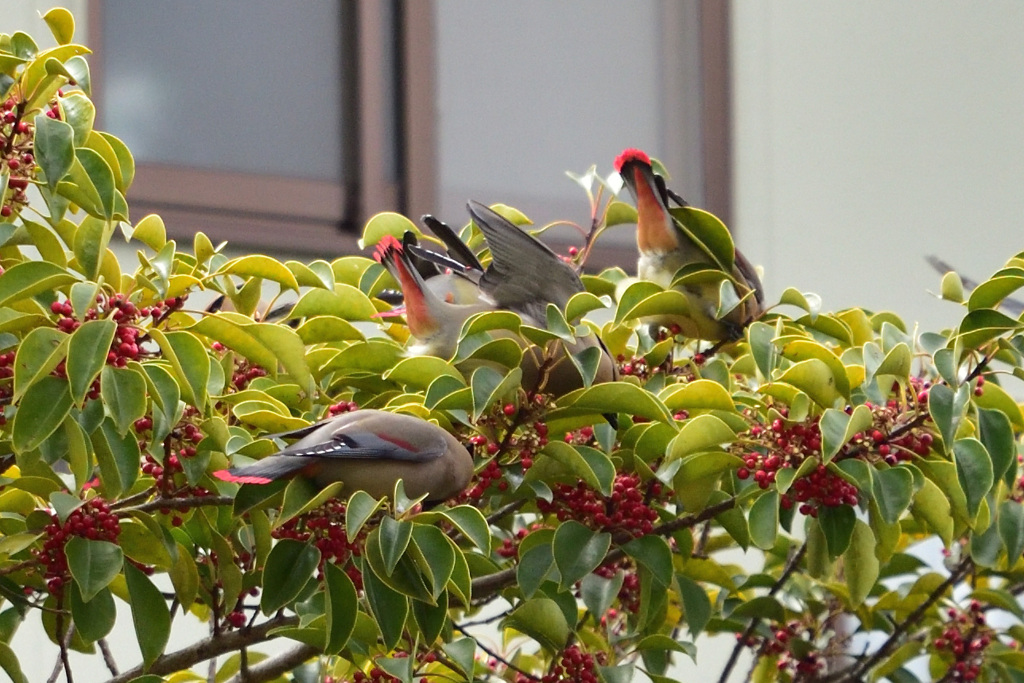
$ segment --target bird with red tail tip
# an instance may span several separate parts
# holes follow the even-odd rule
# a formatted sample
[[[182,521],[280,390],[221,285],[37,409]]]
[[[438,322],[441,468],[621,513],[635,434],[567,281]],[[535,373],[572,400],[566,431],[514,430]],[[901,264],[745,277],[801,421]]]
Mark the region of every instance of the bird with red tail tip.
[[[445,500],[462,491],[469,483],[474,467],[472,456],[454,436],[437,425],[413,416],[369,409],[346,413],[292,432],[274,435],[281,438],[298,437],[298,441],[251,465],[214,472],[214,476],[224,481],[245,484],[267,484],[277,480],[299,476],[306,478],[322,489],[337,481],[343,482],[346,497],[359,489],[376,498],[392,495],[397,480],[403,479],[406,494],[412,498],[423,496],[429,501]]]
[[[734,248],[724,259],[696,237],[683,221],[710,218],[725,235],[728,231],[710,214],[690,207],[677,195],[667,188],[663,177],[654,171],[650,157],[641,150],[632,148],[622,151],[613,164],[636,202],[637,212],[638,276],[668,288],[673,287],[684,294],[688,304],[687,309],[676,314],[655,316],[648,321],[656,326],[677,327],[685,337],[725,343],[741,337],[745,326],[764,312],[764,291],[756,271],[740,251]],[[719,289],[723,279],[731,282],[734,295],[731,308],[723,310]],[[685,268],[691,275],[676,283],[679,272]],[[721,271],[718,277],[709,277],[706,271],[716,271]],[[680,208],[669,208],[670,199]]]
[[[377,244],[374,258],[385,266],[401,287],[403,294],[406,320],[411,334],[417,343],[408,350],[413,355],[432,355],[450,359],[455,351],[462,325],[472,314],[495,309],[492,304],[479,300],[473,303],[462,304],[449,302],[434,292],[413,265],[401,242],[388,234]]]

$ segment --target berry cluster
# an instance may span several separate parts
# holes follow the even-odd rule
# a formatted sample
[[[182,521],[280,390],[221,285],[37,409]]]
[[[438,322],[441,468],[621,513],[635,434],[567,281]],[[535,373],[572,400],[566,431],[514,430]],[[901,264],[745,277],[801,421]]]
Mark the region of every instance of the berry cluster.
[[[324,563],[331,562],[343,568],[358,589],[362,590],[362,578],[359,569],[351,562],[352,558],[361,556],[368,528],[364,528],[355,539],[350,540],[345,531],[345,518],[346,504],[338,499],[331,499],[321,506],[286,522],[274,530],[272,536],[277,539],[286,538],[306,542],[311,539],[321,554],[320,573],[322,577]]]
[[[635,614],[639,612],[641,604],[641,591],[639,575],[629,559],[624,559],[618,562],[599,567],[592,573],[607,579],[613,578],[618,571],[623,571],[623,583],[618,592],[617,597],[623,609]],[[615,617],[615,610],[609,610],[609,617]]]
[[[56,513],[50,512],[51,522],[45,527],[46,539],[41,550],[35,551],[37,559],[45,568],[45,575],[47,588],[51,594],[57,595],[70,578],[65,550],[65,545],[69,539],[76,536],[92,540],[101,540],[116,543],[120,532],[118,519],[105,501],[99,498],[93,498],[71,512],[65,522],[61,524]]]
[[[946,613],[949,620],[938,636],[933,639],[932,646],[944,657],[950,657],[952,661],[947,674],[953,681],[974,681],[979,677],[985,651],[992,643],[993,633],[987,625],[982,605],[976,600],[972,600],[966,611],[950,607]]]
[[[872,427],[854,435],[840,450],[834,459],[857,458],[871,463],[884,462],[891,466],[929,454],[934,438],[923,426],[929,419],[926,408],[928,383],[913,378],[906,395],[888,400],[885,405],[865,404],[872,414]],[[812,416],[801,422],[787,422],[788,410],[783,407],[778,409],[780,416],[767,425],[756,423],[748,429],[746,447],[739,454],[744,461],[735,474],[739,480],[751,479],[763,490],[775,483],[778,471],[782,469],[797,469],[810,457],[820,461],[822,441],[818,417]],[[781,504],[788,509],[797,503],[802,514],[816,516],[821,507],[853,506],[858,503],[858,488],[820,464],[808,474],[794,481],[790,490],[782,496]]]
[[[658,518],[658,511],[646,501],[658,501],[668,492],[658,480],[652,480],[643,487],[638,474],[618,473],[614,481],[611,495],[607,497],[592,489],[580,479],[576,485],[556,484],[552,487],[553,495],[551,502],[541,499],[537,501],[538,509],[544,514],[555,514],[560,521],[573,519],[597,531],[607,531],[613,533],[623,533],[636,537],[653,532],[653,524]]]
[[[231,384],[236,391],[241,391],[247,388],[250,382],[256,378],[265,376],[268,374],[265,369],[244,359],[235,358],[236,367],[232,375]]]
[[[30,183],[35,180],[36,170],[33,152],[33,126],[23,118],[25,104],[10,96],[0,106],[0,173],[9,174],[6,192],[0,202],[0,217],[7,218],[28,204],[26,191]]]
[[[646,381],[651,376],[651,370],[645,358],[641,356],[633,356],[628,359],[622,354],[618,354],[617,358],[619,374],[623,376],[632,376],[636,377],[642,381]]]
[[[352,683],[400,683],[400,679],[393,677],[378,666],[374,666],[367,673],[359,669],[352,674]],[[420,667],[431,664],[437,661],[437,655],[430,650],[417,655],[415,660],[417,665],[414,676],[421,675]],[[409,652],[397,651],[391,657],[400,659],[409,657]],[[329,676],[324,679],[325,683],[343,683]],[[429,679],[422,677],[420,682],[424,683]]]
[[[343,413],[355,411],[359,409],[359,405],[353,401],[341,401],[331,405],[328,409],[329,416],[333,417]]]
[[[200,486],[189,487],[183,474],[184,470],[182,462],[197,455],[197,446],[205,436],[197,425],[191,421],[199,416],[199,410],[192,406],[186,406],[181,423],[166,437],[164,457],[160,462],[151,454],[146,451],[142,467],[143,474],[154,477],[156,488],[161,498],[190,497],[200,497],[210,495],[210,491]],[[138,436],[140,450],[145,452],[152,435],[153,419],[148,416],[137,419],[132,427]],[[162,507],[160,513],[171,516],[172,526],[180,526],[184,519],[169,507]]]
[[[583,651],[579,646],[574,644],[567,647],[563,650],[559,659],[554,662],[549,672],[541,677],[542,683],[558,683],[570,681],[578,683],[598,683],[599,679],[596,665],[603,663],[604,658],[603,653],[599,653],[597,657]],[[515,683],[531,683],[531,679],[520,673],[516,673]]]
[[[791,621],[785,624],[774,622],[770,625],[770,635],[764,636],[752,635],[744,640],[743,634],[737,633],[735,638],[746,646],[755,649],[761,656],[777,657],[776,666],[779,671],[787,673],[793,678],[812,679],[824,670],[826,663],[824,657],[818,652],[808,647],[808,640],[813,638],[813,631],[803,626],[797,621]],[[801,638],[802,630],[806,639]]]
[[[504,471],[500,460],[505,459],[505,465],[516,466],[524,472],[532,467],[535,456],[548,442],[548,426],[541,420],[528,421],[531,415],[546,404],[547,398],[543,395],[536,395],[532,403],[528,403],[521,408],[512,403],[497,406],[490,414],[481,418],[477,425],[479,432],[468,438],[467,442],[492,459],[475,475],[473,485],[459,495],[459,501],[474,504],[480,503],[486,495],[506,491],[510,483],[504,479]],[[507,433],[514,429],[514,434]]]

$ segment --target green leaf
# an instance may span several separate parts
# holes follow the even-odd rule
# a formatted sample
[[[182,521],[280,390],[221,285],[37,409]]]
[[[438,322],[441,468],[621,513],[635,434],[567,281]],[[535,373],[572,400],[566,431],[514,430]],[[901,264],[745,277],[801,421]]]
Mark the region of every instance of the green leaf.
[[[877,470],[873,479],[873,493],[883,519],[887,524],[895,524],[910,504],[914,492],[913,487],[913,477],[907,469],[898,467],[887,469]]]
[[[570,628],[562,611],[554,601],[548,598],[532,598],[522,603],[502,621],[503,628],[512,628],[534,639],[543,647],[553,653],[561,651],[567,643],[570,633]]]
[[[453,573],[456,563],[456,554],[462,554],[439,527],[422,524],[413,524],[412,544],[409,551],[421,573],[427,578],[432,588],[432,597],[436,602],[444,591]]]
[[[51,192],[57,185],[69,172],[75,159],[74,140],[74,129],[68,123],[39,114],[35,119],[34,150],[35,159],[42,169]]]
[[[824,408],[831,408],[843,397],[836,387],[837,381],[830,368],[826,363],[816,357],[796,363],[784,370],[775,380],[779,382],[793,386],[809,396],[815,403]]]
[[[170,634],[171,618],[167,603],[160,592],[141,570],[125,562],[124,571],[131,603],[132,616],[137,639],[143,658],[143,668],[147,669],[164,651]]]
[[[1012,485],[1016,472],[1014,465],[1016,460],[1016,450],[1012,424],[1009,417],[1002,411],[979,408],[978,415],[979,439],[991,457],[993,465],[993,477],[997,480],[1006,477],[1007,485]]]
[[[683,575],[677,574],[676,579],[682,601],[684,616],[690,631],[691,637],[696,638],[703,630],[712,616],[712,605],[707,593],[698,583]]]
[[[857,607],[862,604],[874,586],[879,574],[879,563],[875,555],[875,548],[876,542],[873,534],[867,524],[857,519],[854,527],[850,544],[844,555],[845,577],[852,604]]]
[[[460,505],[440,513],[450,522],[468,539],[479,549],[486,554],[490,554],[492,547],[492,538],[489,526],[483,514],[478,508],[468,505]]]
[[[405,596],[386,585],[369,566],[369,562],[364,559],[361,565],[361,569],[364,586],[364,592],[371,611],[380,629],[384,648],[389,651],[396,646],[402,635],[409,615],[409,601]]]
[[[104,404],[115,423],[118,433],[122,435],[126,434],[136,420],[144,416],[147,412],[146,389],[146,381],[142,374],[132,368],[121,368],[105,365],[100,374],[101,396]]]
[[[97,593],[108,585],[121,571],[123,564],[123,554],[120,547],[107,541],[91,540],[76,536],[68,541],[65,547],[69,570],[80,591],[83,602],[90,602]]]
[[[0,277],[0,307],[31,297],[44,292],[48,292],[78,281],[78,278],[65,269],[53,264],[43,261],[26,261],[16,264],[6,270]]]
[[[749,526],[751,540],[756,547],[767,550],[774,547],[779,525],[779,495],[777,491],[769,490],[757,498],[751,506],[749,514]]]
[[[387,575],[392,575],[399,561],[405,553],[412,536],[413,527],[412,523],[405,521],[398,521],[391,517],[384,517],[380,526],[380,545]]]
[[[14,366],[14,399],[20,398],[27,388],[39,379],[50,374],[66,356],[70,335],[50,327],[39,327],[30,331],[18,346],[16,360]]]
[[[49,28],[57,44],[64,45],[70,43],[73,39],[75,28],[75,22],[72,13],[63,7],[56,7],[47,11],[42,17]]]
[[[70,388],[66,379],[45,375],[27,389],[19,405],[12,424],[12,444],[15,452],[22,453],[35,449],[58,428],[72,407]]]
[[[21,670],[20,664],[16,655],[12,649],[5,643],[0,642],[0,666],[10,678],[13,683],[27,683],[27,680]]]
[[[618,571],[610,579],[592,573],[587,575],[581,580],[580,595],[586,608],[598,619],[606,613],[617,596],[622,586],[624,578],[624,572]]]
[[[819,509],[818,522],[825,536],[829,553],[830,559],[835,559],[847,550],[851,541],[856,519],[856,515],[852,507],[845,505],[835,507],[829,507],[825,506]]]
[[[269,555],[263,575],[263,593],[261,597],[261,609],[265,615],[270,615],[289,604],[299,596],[303,589],[312,579],[321,557],[320,551],[316,547],[292,539],[282,539],[276,544]]]
[[[77,405],[83,403],[92,383],[97,377],[106,363],[108,353],[116,331],[117,325],[112,319],[86,321],[72,333],[68,348],[67,365],[67,374],[73,400]]]
[[[77,148],[83,148],[93,128],[96,112],[95,104],[82,92],[70,92],[58,100],[62,116],[61,119],[71,125],[74,131],[74,143]]]
[[[482,366],[473,371],[470,380],[473,399],[473,416],[476,420],[488,407],[506,396],[521,384],[522,372],[521,368],[516,368],[503,375],[490,367]]]
[[[165,225],[161,217],[155,214],[149,214],[137,223],[131,233],[131,238],[140,241],[158,253],[162,249],[163,249],[167,242]]]
[[[268,256],[256,254],[244,256],[229,261],[219,268],[215,274],[219,275],[226,274],[231,274],[243,277],[257,277],[279,283],[286,288],[298,291],[299,285],[291,271],[282,263]]]
[[[210,374],[210,358],[206,348],[194,334],[184,331],[164,332],[152,328],[149,333],[159,345],[165,357],[174,369],[185,399],[192,405],[203,410],[207,400],[207,385]]]
[[[670,443],[667,450],[668,461],[674,460],[695,453],[707,451],[732,442],[736,439],[736,434],[732,428],[716,415],[708,414],[694,416],[684,422],[678,434]]]
[[[660,536],[648,535],[634,539],[622,546],[623,550],[640,565],[650,571],[653,579],[662,587],[670,587],[673,576],[672,553],[666,540]]]
[[[99,590],[93,598],[87,602],[83,599],[77,584],[74,584],[74,589],[70,591],[71,601],[71,611],[76,630],[86,642],[94,642],[107,636],[113,628],[116,618],[116,608],[111,592],[105,588]]]
[[[326,562],[324,568],[324,577],[326,597],[326,643],[324,654],[335,654],[341,651],[349,641],[355,626],[358,609],[358,601],[356,589],[349,576],[332,562]]]
[[[931,387],[928,394],[928,408],[930,416],[938,428],[942,439],[945,452],[949,452],[955,435],[963,416],[963,412],[967,402],[967,390],[954,392],[948,385],[936,384]],[[967,389],[965,385],[962,389]]]
[[[831,461],[844,445],[852,439],[853,435],[866,429],[871,426],[873,420],[870,409],[862,405],[854,409],[853,414],[847,415],[843,410],[829,409],[824,412],[820,421],[820,428],[822,439],[822,452],[825,463]]]
[[[573,520],[567,520],[557,527],[553,541],[553,557],[561,575],[560,588],[567,589],[599,566],[604,559],[611,545],[611,535],[607,533],[598,533]]]
[[[349,498],[346,509],[345,528],[347,537],[351,539],[356,538],[362,528],[372,515],[383,505],[382,501],[375,499],[364,491],[358,490]]]
[[[556,569],[553,556],[553,549],[550,543],[545,543],[526,548],[520,547],[520,561],[516,569],[517,584],[523,597],[529,598],[533,596],[544,582],[549,579]]]
[[[132,487],[138,477],[140,469],[140,452],[137,438],[131,433],[119,434],[113,420],[108,417],[101,423],[100,428],[92,433],[91,440],[99,468],[100,479],[107,493],[113,497]]]
[[[672,422],[672,415],[664,405],[642,388],[631,383],[618,381],[602,383],[586,389],[577,390],[562,397],[558,402],[559,407],[571,407],[577,410],[591,411],[596,414],[613,413],[624,413],[664,422]]]
[[[972,520],[976,517],[982,501],[991,488],[994,482],[993,465],[991,457],[981,442],[972,438],[965,438],[953,442],[953,451],[957,472],[957,477],[966,497],[968,515]]]
[[[1021,557],[1024,552],[1024,506],[1016,501],[1007,500],[1002,502],[999,507],[998,529],[1003,545],[1006,549],[1008,568],[1013,566]]]

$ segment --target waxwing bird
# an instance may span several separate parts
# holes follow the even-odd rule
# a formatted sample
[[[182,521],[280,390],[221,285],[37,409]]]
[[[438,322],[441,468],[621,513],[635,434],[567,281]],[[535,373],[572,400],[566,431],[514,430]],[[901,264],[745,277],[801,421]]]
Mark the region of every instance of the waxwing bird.
[[[409,331],[418,343],[409,350],[412,355],[433,355],[448,359],[454,354],[462,326],[469,317],[480,312],[494,310],[493,305],[479,299],[471,303],[455,303],[454,299],[434,292],[413,265],[407,251],[394,236],[385,236],[376,247],[375,258],[386,267],[401,287],[405,303],[404,311]]]
[[[547,304],[554,304],[563,311],[573,294],[584,291],[584,287],[575,269],[537,239],[488,207],[478,202],[469,201],[467,207],[474,222],[483,233],[491,252],[491,262],[479,279],[479,286],[485,297],[494,302],[497,307],[519,313],[526,324],[545,328]],[[544,392],[561,395],[583,386],[583,378],[565,353],[557,353],[546,363]],[[567,352],[576,355],[590,348],[598,348],[600,355],[593,383],[612,381],[618,379],[617,366],[597,334],[589,334],[566,347]],[[536,347],[530,347],[523,355],[524,386],[535,386],[541,380],[541,367],[545,362],[544,353]]]
[[[755,270],[739,250],[735,250],[730,264],[723,264],[707,246],[696,239],[674,212],[692,211],[680,197],[666,188],[664,179],[653,170],[649,156],[640,150],[628,148],[616,158],[614,166],[635,200],[637,209],[638,277],[658,283],[666,288],[672,287],[678,273],[682,268],[722,270],[732,283],[738,304],[718,317],[720,279],[696,278],[687,283],[675,285],[688,298],[689,310],[678,315],[657,316],[649,322],[664,326],[678,325],[681,333],[688,337],[718,342],[738,339],[747,324],[764,312],[764,290]],[[680,209],[669,209],[669,199],[680,205]]]
[[[425,497],[430,501],[445,500],[462,491],[469,484],[474,468],[472,456],[454,436],[439,426],[413,416],[370,409],[365,409],[343,414],[298,430],[274,436],[299,438],[277,453],[248,466],[216,471],[213,476],[225,481],[250,484],[266,484],[279,479],[300,476],[307,478],[321,489],[337,481],[343,482],[346,495],[361,489],[376,498],[390,496],[398,479],[403,479],[406,493],[411,498]]]

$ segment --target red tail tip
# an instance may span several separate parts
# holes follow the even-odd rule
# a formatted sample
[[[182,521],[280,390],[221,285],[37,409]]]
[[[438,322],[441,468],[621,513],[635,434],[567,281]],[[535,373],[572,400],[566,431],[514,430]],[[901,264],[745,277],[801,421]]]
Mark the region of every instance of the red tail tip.
[[[402,252],[402,245],[400,241],[392,235],[386,233],[377,244],[374,256],[377,262],[381,262],[393,251]]]
[[[633,161],[638,161],[647,165],[651,165],[650,157],[642,150],[635,148],[627,148],[614,160],[614,168],[616,172],[621,172],[622,166],[628,162]]]
[[[257,476],[235,475],[229,470],[220,470],[213,473],[213,476],[221,480],[229,482],[247,484],[267,484],[272,483],[273,479]]]

